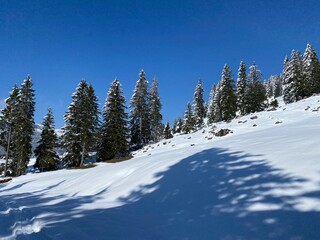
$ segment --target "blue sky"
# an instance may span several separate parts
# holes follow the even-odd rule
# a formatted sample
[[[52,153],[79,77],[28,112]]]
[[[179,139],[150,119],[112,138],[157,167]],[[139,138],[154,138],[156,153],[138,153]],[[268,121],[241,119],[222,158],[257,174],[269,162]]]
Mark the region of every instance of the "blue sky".
[[[121,82],[127,101],[129,101],[140,70],[144,68],[149,82],[156,75],[160,84],[160,95],[162,99],[164,121],[172,121],[183,114],[187,102],[191,101],[197,81],[201,78],[204,83],[206,101],[212,84],[220,79],[223,65],[227,63],[231,66],[235,79],[240,60],[244,60],[248,67],[254,60],[261,70],[264,78],[281,73],[284,56],[291,53],[292,48],[303,52],[307,43],[311,43],[316,50],[320,53],[320,2],[316,0],[303,1],[276,0],[263,1],[257,0],[214,0],[210,1],[200,0],[161,0],[67,0],[53,0],[49,1],[35,0],[0,0],[0,100],[5,99],[14,84],[20,84],[28,73],[33,78],[36,95],[36,122],[41,122],[47,108],[53,107],[57,128],[63,126],[63,116],[71,101],[71,95],[82,78],[86,79],[95,89],[102,107],[111,82],[117,77]]]

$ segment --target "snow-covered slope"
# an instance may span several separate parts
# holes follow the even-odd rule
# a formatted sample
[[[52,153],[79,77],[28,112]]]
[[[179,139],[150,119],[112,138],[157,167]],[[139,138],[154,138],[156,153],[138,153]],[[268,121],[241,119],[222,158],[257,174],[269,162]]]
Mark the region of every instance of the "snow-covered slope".
[[[99,163],[97,167],[84,170],[64,170],[47,173],[31,174],[16,178],[11,182],[0,185],[0,239],[9,239],[170,239],[320,239],[319,223],[320,219],[320,150],[319,146],[320,134],[320,97],[316,96],[296,103],[283,106],[275,111],[263,112],[236,119],[229,123],[217,123],[217,129],[226,128],[231,129],[233,133],[223,137],[213,137],[209,128],[191,134],[178,136],[147,147],[137,152],[132,160],[115,164]]]

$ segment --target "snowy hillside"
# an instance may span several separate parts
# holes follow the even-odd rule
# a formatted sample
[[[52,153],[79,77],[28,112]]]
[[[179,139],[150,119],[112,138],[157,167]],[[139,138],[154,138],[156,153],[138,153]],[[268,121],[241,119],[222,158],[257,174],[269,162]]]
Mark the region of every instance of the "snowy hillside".
[[[62,170],[48,173],[30,174],[16,178],[5,184],[0,184],[0,239],[7,239],[165,239],[233,239],[320,239],[320,150],[319,146],[320,124],[320,95],[296,103],[282,106],[275,111],[262,112],[236,119],[229,123],[217,123],[217,129],[228,128],[234,132],[222,137],[216,137],[212,135],[210,127],[192,134],[178,136],[147,147],[137,152],[132,160],[114,164],[100,163],[94,168],[83,170]]]

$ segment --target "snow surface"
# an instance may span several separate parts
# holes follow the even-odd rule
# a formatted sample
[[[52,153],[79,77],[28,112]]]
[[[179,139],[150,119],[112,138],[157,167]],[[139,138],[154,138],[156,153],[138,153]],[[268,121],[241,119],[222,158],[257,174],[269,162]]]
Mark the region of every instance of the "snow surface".
[[[100,163],[94,168],[82,170],[63,170],[47,173],[29,174],[13,179],[10,183],[0,184],[0,239],[7,239],[190,239],[237,239],[320,239],[320,150],[319,146],[320,132],[320,95],[299,102],[283,106],[274,111],[267,111],[246,116],[234,120],[229,123],[220,123],[216,125],[218,129],[225,128],[232,129],[233,133],[223,137],[213,137],[209,127],[192,134],[178,136],[147,147],[137,152],[132,160],[114,164]]]

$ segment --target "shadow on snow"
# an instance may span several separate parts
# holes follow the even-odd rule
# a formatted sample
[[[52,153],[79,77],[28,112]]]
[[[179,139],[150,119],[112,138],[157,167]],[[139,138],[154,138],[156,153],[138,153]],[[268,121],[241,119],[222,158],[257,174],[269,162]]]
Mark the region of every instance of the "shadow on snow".
[[[220,239],[224,240],[257,239],[320,239],[320,231],[318,226],[320,221],[320,212],[313,211],[303,212],[296,209],[297,198],[308,197],[320,200],[320,191],[312,192],[302,196],[283,194],[288,190],[296,190],[305,180],[283,174],[281,170],[273,168],[260,156],[249,155],[242,152],[229,152],[225,149],[212,149],[201,152],[182,160],[165,171],[157,174],[158,180],[149,185],[141,186],[139,190],[130,193],[128,197],[120,199],[124,205],[114,208],[76,211],[83,204],[93,204],[107,189],[93,196],[79,197],[73,197],[68,200],[55,203],[60,197],[50,198],[45,198],[40,195],[47,191],[53,190],[56,186],[52,186],[37,193],[27,193],[11,196],[1,197],[1,203],[7,203],[0,207],[0,211],[6,211],[9,207],[17,209],[0,215],[0,237],[17,235],[19,239],[86,239],[90,238],[99,239]],[[36,207],[20,209],[14,204],[25,205],[32,205]],[[271,191],[278,190],[280,194]],[[53,201],[51,205],[46,204]]]

